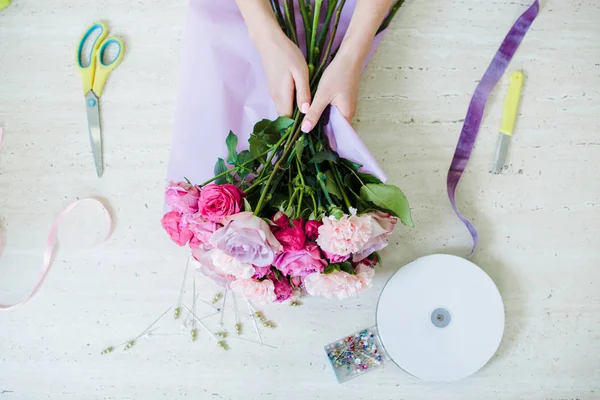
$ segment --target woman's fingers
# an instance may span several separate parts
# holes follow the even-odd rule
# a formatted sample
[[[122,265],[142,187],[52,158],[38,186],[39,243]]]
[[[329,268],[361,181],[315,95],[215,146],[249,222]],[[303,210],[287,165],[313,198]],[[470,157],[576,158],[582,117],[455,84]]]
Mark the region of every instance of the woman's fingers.
[[[308,69],[305,63],[303,63],[291,72],[295,83],[296,99],[299,108],[302,113],[306,113],[309,109],[311,100],[311,96],[308,73]]]
[[[294,81],[291,75],[283,81],[278,83],[278,87],[273,85],[270,87],[276,87],[278,92],[272,93],[272,97],[274,101],[278,115],[282,116],[291,117],[293,112],[294,98]]]
[[[325,109],[330,103],[330,96],[325,91],[318,89],[316,93],[312,104],[306,113],[305,117],[301,126],[301,130],[306,133],[310,132],[316,125]]]

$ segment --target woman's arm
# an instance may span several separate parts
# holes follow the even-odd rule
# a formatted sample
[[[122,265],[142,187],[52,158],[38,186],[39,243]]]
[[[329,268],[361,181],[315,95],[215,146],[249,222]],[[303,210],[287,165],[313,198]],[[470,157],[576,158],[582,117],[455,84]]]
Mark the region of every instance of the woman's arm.
[[[277,22],[268,0],[236,0],[248,28],[250,37],[259,51],[268,82],[270,94],[275,103],[277,111],[280,115],[291,117],[293,110],[295,93],[297,103],[303,112],[308,111],[311,99],[307,63],[301,51],[284,33]]]
[[[355,114],[360,77],[363,65],[368,55],[374,38],[385,17],[391,8],[393,0],[358,0],[348,29],[337,54],[322,76],[312,104],[303,121],[302,130],[307,133],[315,126],[325,108],[330,104],[335,105],[349,122]]]

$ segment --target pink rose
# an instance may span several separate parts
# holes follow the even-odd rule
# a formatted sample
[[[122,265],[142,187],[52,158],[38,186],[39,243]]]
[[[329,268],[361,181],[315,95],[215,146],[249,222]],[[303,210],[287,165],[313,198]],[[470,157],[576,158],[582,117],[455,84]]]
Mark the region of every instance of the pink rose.
[[[290,276],[297,276],[304,277],[309,274],[322,272],[327,265],[326,261],[322,259],[321,253],[316,244],[312,243],[307,245],[306,248],[296,251],[285,252],[277,255],[273,263],[275,267],[285,275]]]
[[[194,236],[190,242],[190,247],[196,248],[200,245],[208,245],[210,238],[214,232],[222,226],[219,224],[205,220],[199,212],[192,214],[183,214],[181,223],[187,227],[192,232]]]
[[[249,279],[239,279],[231,282],[230,286],[231,290],[244,296],[250,300],[254,300],[263,303],[271,303],[276,301],[277,297],[275,293],[274,284],[271,280],[265,279],[267,280],[260,281]]]
[[[323,225],[318,228],[319,236],[316,241],[322,250],[328,253],[340,256],[347,256],[353,253],[360,251],[371,238],[373,227],[372,218],[366,215],[356,216],[356,210],[352,210],[351,215],[345,215],[338,220],[333,216],[323,218]]]
[[[224,226],[215,232],[210,239],[210,244],[242,262],[246,264],[252,264],[260,267],[269,266],[272,264],[276,254],[282,250],[282,246],[273,235],[265,221],[255,216],[250,212],[242,212],[223,218]]]
[[[367,257],[374,252],[382,249],[386,247],[388,243],[386,238],[393,230],[395,225],[398,221],[397,217],[393,217],[389,214],[380,211],[376,211],[364,215],[371,218],[373,228],[371,234],[369,241],[363,245],[361,249],[353,255],[353,261],[356,262],[360,261]]]
[[[253,279],[260,279],[264,277],[270,272],[271,266],[269,265],[267,266],[261,266],[263,267],[254,266],[255,272]]]
[[[291,298],[293,294],[293,289],[290,283],[287,278],[283,277],[278,281],[274,276],[271,278],[274,285],[274,292],[276,296],[276,302],[283,302]]]
[[[173,241],[180,246],[184,246],[192,238],[193,234],[188,228],[180,223],[182,218],[182,214],[176,211],[172,211],[165,214],[162,218],[161,223],[163,227]]]
[[[280,228],[285,228],[289,226],[289,219],[285,213],[281,211],[278,211],[274,216],[272,220],[272,222]]]
[[[208,184],[202,188],[198,201],[199,210],[202,216],[207,220],[213,222],[220,222],[223,217],[235,214],[240,212],[243,206],[243,200],[246,194],[232,184],[217,185],[219,184]]]
[[[305,278],[304,283],[305,288],[308,293],[313,296],[322,296],[331,299],[337,299],[342,300],[351,297],[364,290],[371,287],[372,283],[372,279],[374,272],[372,268],[364,265],[359,265],[355,270],[356,276],[343,271],[336,271],[329,274],[323,274],[317,273],[309,275]]]
[[[305,227],[305,233],[307,238],[311,240],[316,240],[318,236],[318,230],[321,225],[323,225],[323,222],[314,220],[310,220],[306,222]]]
[[[195,213],[198,209],[198,203],[199,193],[198,189],[194,186],[185,182],[179,182],[177,183],[171,182],[165,191],[165,201],[168,206],[170,206],[173,211],[177,211],[183,213]]]
[[[304,222],[302,219],[292,220],[292,227],[286,227],[275,232],[275,236],[279,242],[283,245],[283,251],[296,251],[300,250],[304,247],[305,239],[304,226]]]

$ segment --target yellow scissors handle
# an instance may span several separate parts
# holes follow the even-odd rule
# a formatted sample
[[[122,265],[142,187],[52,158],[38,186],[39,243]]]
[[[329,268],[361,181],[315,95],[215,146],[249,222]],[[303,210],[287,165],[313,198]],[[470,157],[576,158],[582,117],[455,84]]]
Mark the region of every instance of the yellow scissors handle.
[[[76,64],[82,78],[84,96],[92,89],[98,98],[100,97],[109,74],[113,70],[118,66],[122,59],[124,54],[124,43],[120,38],[114,37],[107,38],[108,30],[105,24],[101,22],[95,22],[84,32],[80,39],[76,55]],[[91,35],[97,32],[99,33],[91,46],[89,56],[89,61],[85,62],[83,58],[84,45]],[[107,48],[111,45],[117,46],[118,53],[112,60],[105,62],[105,55]]]
[[[80,39],[76,53],[76,64],[82,78],[84,96],[91,90],[92,90],[97,61],[96,55],[101,43],[108,34],[108,30],[105,24],[101,22],[95,22],[84,32]],[[84,46],[92,34],[95,34],[95,31],[99,33],[90,48],[88,58],[84,60],[83,56]]]
[[[113,70],[120,64],[124,55],[124,51],[125,47],[123,41],[117,37],[109,37],[108,39],[104,40],[97,51],[96,55],[97,61],[94,81],[92,87],[95,94],[100,97],[109,74]],[[106,50],[111,45],[116,45],[118,48],[118,53],[115,58],[106,63],[105,64],[104,57]]]

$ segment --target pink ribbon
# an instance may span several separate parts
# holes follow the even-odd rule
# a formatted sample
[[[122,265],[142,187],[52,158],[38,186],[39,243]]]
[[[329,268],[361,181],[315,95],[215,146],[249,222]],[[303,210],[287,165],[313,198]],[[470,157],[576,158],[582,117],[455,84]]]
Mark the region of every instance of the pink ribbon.
[[[106,206],[98,200],[91,198],[86,198],[74,202],[70,204],[63,210],[59,214],[54,221],[50,229],[45,250],[40,276],[27,296],[22,300],[17,303],[10,305],[6,305],[0,304],[0,311],[7,311],[15,309],[23,305],[31,299],[40,289],[47,275],[52,264],[52,256],[56,246],[58,229],[63,219],[75,208],[82,203],[87,202],[93,202],[99,204],[106,213],[108,221],[108,231],[104,239],[98,244],[100,244],[106,241],[112,232],[112,218]],[[0,256],[2,249],[2,235],[0,230]],[[2,129],[0,126],[0,149],[2,144]]]

